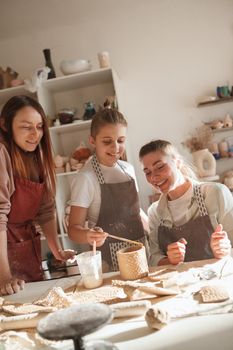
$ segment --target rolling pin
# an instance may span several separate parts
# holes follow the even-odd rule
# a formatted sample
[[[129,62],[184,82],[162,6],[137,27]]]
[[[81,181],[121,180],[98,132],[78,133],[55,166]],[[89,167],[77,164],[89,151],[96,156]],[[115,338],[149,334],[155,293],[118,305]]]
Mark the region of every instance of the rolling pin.
[[[139,300],[141,301],[123,302],[122,302],[110,305],[110,307],[114,312],[114,318],[129,317],[145,315],[146,311],[150,308],[151,304],[152,303],[148,300]]]
[[[7,330],[11,330],[29,328],[34,328],[38,325],[39,320],[46,316],[49,313],[32,313],[30,314],[12,316],[6,317],[8,316],[1,316],[0,319],[0,331]]]

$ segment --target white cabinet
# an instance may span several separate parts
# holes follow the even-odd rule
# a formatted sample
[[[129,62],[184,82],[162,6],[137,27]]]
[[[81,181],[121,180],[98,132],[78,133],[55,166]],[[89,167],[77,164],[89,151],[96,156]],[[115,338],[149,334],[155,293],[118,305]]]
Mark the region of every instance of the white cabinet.
[[[54,154],[57,154],[70,157],[73,152],[82,140],[87,144],[88,137],[89,137],[91,121],[81,121],[73,123],[50,128],[50,132],[53,148]],[[63,223],[65,215],[65,211],[66,207],[71,195],[70,192],[70,185],[73,178],[76,172],[66,172],[64,173],[57,174],[57,180],[56,203],[57,213],[59,228],[60,233],[62,242],[64,248],[75,248],[75,246],[69,239]]]
[[[53,120],[59,109],[73,107],[77,109],[77,115],[80,119],[84,112],[84,103],[88,101],[94,102],[96,111],[98,106],[102,106],[107,96],[111,96],[116,95],[117,102],[120,110],[122,110],[121,99],[119,95],[119,80],[112,69],[98,69],[100,70],[86,72],[52,79],[46,81],[42,83],[37,92],[37,98],[43,107],[47,116]],[[50,132],[54,155],[58,154],[62,156],[70,156],[81,140],[87,142],[89,135],[90,125],[91,121],[84,121],[80,120],[73,123],[59,126],[50,127]],[[69,239],[64,229],[63,222],[66,204],[70,197],[70,184],[74,175],[73,171],[68,173],[57,174],[57,184],[56,203],[60,238],[64,248],[73,247],[78,248]],[[12,95],[27,94],[34,95],[29,93],[22,87],[0,90],[0,106],[4,104]],[[46,250],[46,245],[44,248],[44,255]]]
[[[119,100],[117,93],[117,80],[116,75],[112,69],[103,69],[101,70],[93,71],[52,79],[45,82],[38,91],[38,99],[48,116],[53,118],[61,108],[72,107],[77,108],[77,114],[80,119],[84,112],[84,103],[88,101],[94,102],[97,111],[99,105],[102,106],[107,96],[117,95],[118,104]],[[77,146],[83,141],[88,145],[88,139],[90,132],[90,127],[91,121],[84,121],[80,120],[73,123],[64,125],[51,127],[50,132],[54,154],[70,157]],[[57,187],[56,202],[58,221],[62,244],[64,248],[77,248],[77,245],[70,241],[65,230],[63,223],[66,205],[70,198],[70,185],[74,176],[74,172],[57,174]]]
[[[115,82],[116,76],[112,69],[103,69],[101,70],[91,71],[52,79],[45,81],[39,89],[37,93],[39,102],[41,103],[47,115],[51,118],[55,116],[59,109],[66,107],[76,107],[78,110],[78,115],[81,117],[84,111],[83,106],[86,101],[93,101],[98,109],[98,105],[102,105],[106,96],[113,95],[115,94]]]

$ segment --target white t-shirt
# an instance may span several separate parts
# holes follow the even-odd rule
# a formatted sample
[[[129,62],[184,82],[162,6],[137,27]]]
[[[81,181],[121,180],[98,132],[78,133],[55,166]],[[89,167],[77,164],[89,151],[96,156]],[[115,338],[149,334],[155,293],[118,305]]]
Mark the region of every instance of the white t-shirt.
[[[173,220],[175,225],[180,226],[186,223],[186,214],[188,210],[190,207],[191,200],[193,196],[193,189],[191,185],[189,188],[181,197],[171,201],[167,200],[168,209],[170,210],[171,216]]]
[[[100,186],[98,180],[91,163],[91,157],[86,163],[83,168],[79,171],[73,180],[71,186],[71,197],[70,206],[77,206],[85,208],[88,208],[88,216],[87,214],[88,225],[90,228],[95,226],[97,222],[99,216],[101,201],[101,193]],[[117,164],[112,167],[108,167],[100,164],[101,169],[104,177],[105,183],[119,183],[129,181],[131,176],[135,180],[136,188],[137,188],[136,178],[134,169],[132,165],[127,162],[119,160]]]
[[[171,228],[174,223],[174,218],[176,215],[176,221],[178,208],[183,214],[178,218],[182,220],[182,224],[186,223],[200,216],[197,200],[192,201],[193,196],[187,195],[181,196],[182,207],[172,208],[173,204],[170,204],[175,201],[167,201],[167,194],[162,194],[159,201],[155,202],[149,207],[148,212],[150,232],[150,257],[149,264],[152,266],[156,266],[161,259],[165,257],[164,253],[160,249],[158,238],[158,232],[162,217],[166,226]],[[227,187],[220,183],[209,182],[201,183],[192,179],[192,193],[194,185],[200,185],[206,208],[212,225],[214,230],[218,224],[222,224],[224,229],[227,233],[233,247],[233,198],[231,193]],[[176,205],[178,206],[178,202],[176,200]],[[186,210],[184,207],[186,202]],[[170,207],[168,209],[168,202]]]

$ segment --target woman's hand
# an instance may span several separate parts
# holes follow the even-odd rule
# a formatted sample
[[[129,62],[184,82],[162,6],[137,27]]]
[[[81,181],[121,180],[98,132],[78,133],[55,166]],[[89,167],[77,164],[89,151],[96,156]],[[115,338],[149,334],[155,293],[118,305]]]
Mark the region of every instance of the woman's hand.
[[[24,289],[25,284],[24,280],[12,277],[8,279],[0,281],[0,296],[9,295],[11,295],[19,292],[19,291]]]
[[[95,240],[96,244],[96,247],[98,247],[102,246],[105,242],[106,238],[107,238],[108,234],[105,232],[99,227],[94,227],[94,228],[89,230],[87,233],[87,240],[89,244],[93,246]]]
[[[183,237],[176,242],[172,243],[167,246],[167,253],[168,259],[171,264],[176,265],[184,261],[186,249],[186,246],[187,242]]]
[[[223,228],[221,224],[219,224],[216,228],[215,232],[213,233],[212,233],[211,237],[210,244],[214,257],[218,259],[222,258],[225,256],[230,255],[231,251],[231,244],[227,234],[224,230],[223,232]]]
[[[71,263],[75,261],[76,256],[77,252],[73,250],[69,249],[63,250],[64,249],[60,249],[58,252],[58,254],[54,257],[57,259],[62,261],[66,261],[70,260]]]

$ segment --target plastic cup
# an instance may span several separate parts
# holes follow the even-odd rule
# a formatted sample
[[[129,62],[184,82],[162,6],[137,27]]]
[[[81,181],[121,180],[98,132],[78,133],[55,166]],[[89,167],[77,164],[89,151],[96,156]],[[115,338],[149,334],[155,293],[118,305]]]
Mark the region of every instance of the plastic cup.
[[[84,252],[80,254],[76,257],[79,269],[83,282],[85,288],[90,289],[99,287],[103,283],[102,266],[101,252],[97,250],[95,255],[92,250],[87,252]]]

